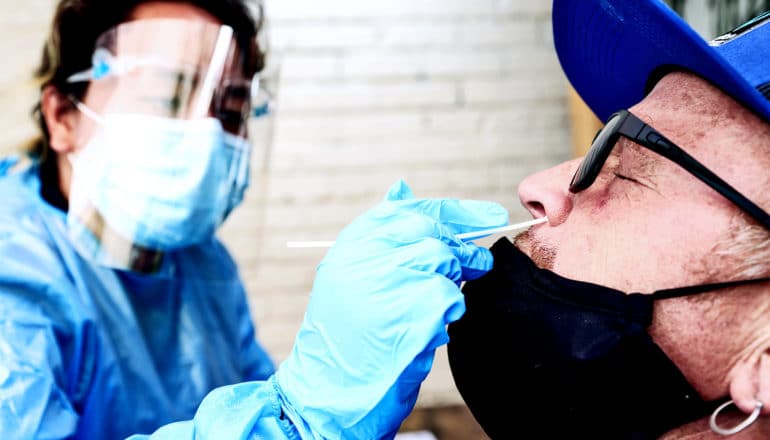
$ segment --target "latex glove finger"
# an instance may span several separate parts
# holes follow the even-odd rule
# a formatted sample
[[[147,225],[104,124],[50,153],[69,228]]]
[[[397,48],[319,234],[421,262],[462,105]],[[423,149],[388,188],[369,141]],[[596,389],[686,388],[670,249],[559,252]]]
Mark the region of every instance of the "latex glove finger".
[[[404,203],[411,206],[412,210],[423,214],[445,226],[454,234],[479,231],[508,225],[509,215],[506,209],[497,203],[477,200],[435,199],[417,199]]]
[[[459,286],[461,282],[475,279],[487,273],[493,266],[493,257],[490,251],[484,247],[480,247],[471,242],[465,242],[458,238],[452,227],[441,223],[436,223],[435,227],[439,230],[437,239],[447,246],[459,265],[461,270],[459,273],[442,273],[455,282]]]
[[[457,258],[462,268],[462,278],[458,281],[470,281],[479,278],[491,270],[493,266],[493,257],[490,250],[486,248],[478,246],[472,243],[466,243],[459,240],[449,244]]]
[[[491,202],[464,200],[434,199],[413,199],[384,202],[371,209],[348,225],[338,236],[337,243],[386,238],[395,243],[408,243],[426,237],[444,239],[465,232],[478,231],[508,225],[508,213],[501,205]],[[443,228],[436,226],[441,224]]]
[[[422,214],[410,212],[398,211],[394,213],[378,215],[353,224],[340,234],[336,243],[326,256],[328,261],[340,259],[349,265],[359,261],[369,265],[366,260],[383,256],[389,259],[380,263],[393,265],[415,267],[420,261],[427,262],[445,261],[450,255],[458,261],[461,270],[455,273],[444,270],[434,270],[457,283],[477,278],[492,269],[493,259],[489,250],[459,239],[452,228]],[[397,257],[391,252],[396,248],[409,248],[425,240],[433,240],[437,245],[431,248],[420,246]]]
[[[471,232],[508,225],[509,216],[507,210],[499,204],[493,202],[474,200],[436,199],[415,199],[412,189],[402,180],[398,180],[388,191],[385,197],[385,201],[406,201],[397,205],[397,210],[408,210],[421,213],[447,226],[456,234]]]
[[[385,201],[394,201],[403,200],[414,199],[415,197],[410,187],[403,180],[399,180],[390,187],[384,198]]]
[[[492,270],[493,258],[490,251],[471,242],[465,242],[456,237],[458,233],[481,230],[508,225],[508,212],[499,205],[489,202],[454,200],[435,200],[417,199],[406,202],[417,209],[418,213],[427,211],[431,215],[419,214],[408,216],[401,214],[401,218],[382,224],[400,235],[390,239],[407,241],[411,238],[417,240],[428,236],[437,239],[449,246],[452,252],[459,262],[462,269],[461,278],[456,278],[443,274],[458,283],[475,279]],[[409,222],[405,225],[398,225],[399,222]],[[381,231],[376,232],[386,234],[391,231]]]

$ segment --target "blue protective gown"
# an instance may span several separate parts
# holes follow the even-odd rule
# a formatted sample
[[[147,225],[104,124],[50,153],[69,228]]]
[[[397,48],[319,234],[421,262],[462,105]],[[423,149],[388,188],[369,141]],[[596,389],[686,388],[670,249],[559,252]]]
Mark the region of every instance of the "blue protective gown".
[[[167,423],[192,418],[204,397],[216,387],[248,380],[265,380],[275,369],[265,351],[257,344],[243,288],[234,262],[223,246],[214,239],[202,245],[166,255],[160,275],[140,275],[93,265],[79,256],[67,240],[65,213],[41,199],[38,167],[36,163],[8,173],[12,161],[0,161],[0,439],[35,438],[119,439],[135,433],[150,433]]]

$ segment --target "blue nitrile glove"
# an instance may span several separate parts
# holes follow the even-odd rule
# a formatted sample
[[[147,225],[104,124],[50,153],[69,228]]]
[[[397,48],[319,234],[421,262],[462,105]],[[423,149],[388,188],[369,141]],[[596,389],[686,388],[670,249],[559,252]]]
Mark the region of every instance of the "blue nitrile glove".
[[[344,230],[319,266],[308,307],[291,355],[279,368],[277,381],[285,415],[291,419],[303,438],[356,439],[392,438],[415,404],[420,385],[430,370],[435,349],[448,341],[445,325],[460,318],[466,309],[460,287],[462,281],[478,278],[492,268],[492,256],[488,250],[456,239],[456,234],[507,225],[509,215],[502,206],[491,202],[429,199],[415,199],[406,183],[398,182],[390,190],[383,202],[357,219]]]

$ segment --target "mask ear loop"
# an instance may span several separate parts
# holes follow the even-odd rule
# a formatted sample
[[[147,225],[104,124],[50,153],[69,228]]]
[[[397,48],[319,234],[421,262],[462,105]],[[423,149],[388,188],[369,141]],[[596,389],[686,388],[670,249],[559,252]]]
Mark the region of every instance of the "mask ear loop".
[[[102,124],[104,120],[102,116],[79,100],[73,95],[68,95],[68,97],[78,110],[90,119],[98,124]]]
[[[758,418],[763,407],[763,403],[756,399],[755,407],[751,414],[743,421],[734,427],[728,429],[720,427],[717,423],[717,417],[725,408],[734,403],[733,400],[729,400],[717,408],[712,414],[709,421],[710,429],[714,432],[723,436],[729,436],[741,432],[755,422]]]

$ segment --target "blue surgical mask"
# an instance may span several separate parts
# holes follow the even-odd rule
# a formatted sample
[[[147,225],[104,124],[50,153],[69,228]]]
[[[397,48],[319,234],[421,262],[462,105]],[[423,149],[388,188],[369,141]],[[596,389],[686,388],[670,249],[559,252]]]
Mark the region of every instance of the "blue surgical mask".
[[[138,251],[146,250],[155,253],[187,247],[212,238],[217,228],[242,200],[248,184],[250,145],[246,139],[226,133],[216,118],[184,120],[134,114],[95,115],[80,103],[80,108],[98,123],[96,132],[83,148],[70,156],[73,168],[67,224],[73,243],[87,256],[113,267],[130,266]]]

